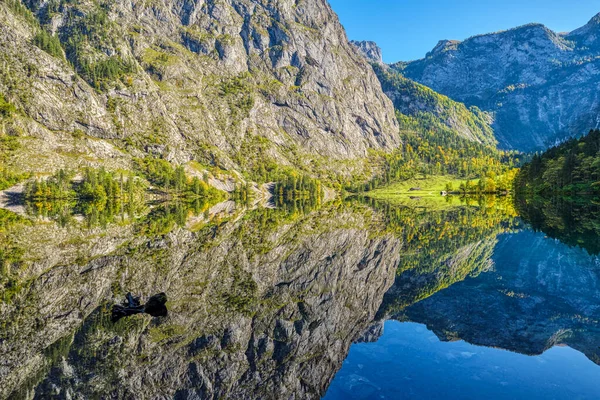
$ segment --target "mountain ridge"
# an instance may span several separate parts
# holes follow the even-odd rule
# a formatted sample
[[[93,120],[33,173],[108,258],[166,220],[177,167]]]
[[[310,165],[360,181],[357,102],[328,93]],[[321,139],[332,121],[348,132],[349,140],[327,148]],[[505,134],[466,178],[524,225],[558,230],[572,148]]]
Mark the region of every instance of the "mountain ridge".
[[[153,156],[178,164],[195,161],[255,176],[282,166],[318,175],[347,176],[368,171],[363,162],[370,150],[389,152],[399,146],[398,126],[391,103],[383,93],[369,65],[355,52],[335,14],[324,0],[297,3],[290,0],[273,5],[268,1],[231,0],[194,3],[171,1],[160,3],[85,0],[78,3],[10,0],[1,4],[0,93],[12,108],[10,115],[2,115],[2,131],[21,146],[5,155],[10,168],[44,174],[60,168],[79,168],[83,166],[105,166],[109,168],[130,168],[133,158]],[[42,166],[38,159],[48,160]]]
[[[496,143],[491,125],[493,117],[484,113],[476,107],[469,108],[464,105],[436,92],[430,88],[406,78],[383,62],[381,49],[375,42],[369,41],[350,41],[371,64],[382,86],[383,91],[392,101],[396,110],[405,115],[419,121],[426,121],[431,120],[440,127],[447,128],[463,139],[485,145],[495,147]],[[422,129],[429,129],[423,126]]]
[[[600,87],[600,45],[600,31],[596,34],[600,15],[596,15],[586,26],[566,34],[559,34],[540,24],[529,24],[503,31],[473,36],[463,41],[440,41],[424,59],[391,64],[391,68],[399,72],[404,76],[468,106],[475,106],[494,115],[493,127],[502,148],[526,151],[541,150],[575,135],[583,134],[596,126],[600,110],[600,100],[597,94]]]

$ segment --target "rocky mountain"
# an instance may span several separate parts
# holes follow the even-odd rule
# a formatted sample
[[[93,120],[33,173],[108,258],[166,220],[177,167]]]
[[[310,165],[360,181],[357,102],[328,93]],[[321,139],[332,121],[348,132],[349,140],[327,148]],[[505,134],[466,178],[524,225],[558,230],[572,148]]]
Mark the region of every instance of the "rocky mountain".
[[[586,133],[589,129],[597,127],[600,120],[600,39],[600,15],[596,15],[586,26],[567,34],[555,33],[541,24],[530,24],[506,31],[476,36],[463,41],[443,40],[421,60],[393,64],[392,68],[403,75],[468,106],[476,106],[494,116],[493,128],[496,136],[502,147],[521,150],[540,150],[574,135]]]
[[[383,60],[382,51],[380,47],[375,42],[371,41],[353,41],[355,40],[349,42],[357,48],[360,52],[369,62],[379,64],[383,64]]]
[[[396,109],[410,120],[400,128],[406,129],[406,125],[417,125],[417,132],[433,129],[437,131],[443,130],[467,140],[494,147],[497,143],[491,125],[492,117],[474,106],[468,108],[463,104],[438,93],[425,86],[405,77],[400,73],[383,63],[381,50],[376,43],[367,41],[358,42],[354,41],[352,43],[372,65],[385,93],[392,101]]]
[[[389,151],[401,144],[392,104],[382,92],[372,69],[350,44],[336,16],[325,0],[288,0],[273,2],[268,0],[186,1],[169,0],[164,2],[83,0],[77,1],[6,0],[0,3],[0,125],[3,137],[15,138],[10,145],[2,148],[6,166],[19,171],[49,172],[63,166],[71,168],[88,165],[105,165],[111,168],[128,168],[132,158],[150,154],[177,163],[193,160],[212,164],[228,170],[252,171],[260,165],[282,165],[308,171],[323,169],[346,176],[365,167],[359,162],[370,149]]]
[[[594,53],[600,49],[600,13],[595,16],[584,26],[566,35],[566,39],[574,42],[579,49],[589,51],[590,53]]]

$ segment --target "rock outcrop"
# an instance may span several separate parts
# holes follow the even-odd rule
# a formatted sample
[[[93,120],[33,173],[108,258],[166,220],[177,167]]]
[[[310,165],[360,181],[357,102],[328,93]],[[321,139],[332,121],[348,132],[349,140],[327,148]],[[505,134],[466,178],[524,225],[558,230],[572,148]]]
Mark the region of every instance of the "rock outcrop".
[[[350,43],[356,47],[363,55],[369,62],[374,63],[383,64],[383,58],[381,49],[375,42],[371,41],[351,41]]]
[[[399,145],[398,128],[392,105],[383,93],[371,68],[349,43],[337,17],[325,0],[294,1],[206,0],[194,2],[172,0],[161,2],[129,1],[102,2],[90,0],[76,2],[12,1],[0,3],[0,95],[15,110],[1,127],[26,143],[9,158],[14,168],[43,172],[61,167],[104,164],[115,167],[126,167],[131,158],[152,154],[179,163],[195,159],[212,163],[226,169],[251,170],[266,160],[307,170],[311,169],[311,162],[325,159],[340,161],[330,172],[347,174],[358,168],[353,160],[365,157],[368,149],[390,151]],[[38,161],[41,156],[47,161],[43,166]]]

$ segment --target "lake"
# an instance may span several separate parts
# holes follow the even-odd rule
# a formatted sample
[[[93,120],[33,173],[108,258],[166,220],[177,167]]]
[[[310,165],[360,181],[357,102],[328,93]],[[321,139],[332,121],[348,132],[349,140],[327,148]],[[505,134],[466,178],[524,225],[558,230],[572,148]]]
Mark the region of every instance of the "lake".
[[[356,198],[317,205],[298,202],[279,208],[253,208],[231,202],[216,204],[158,204],[132,209],[35,204],[23,215],[0,211],[0,318],[0,398],[338,399],[423,398],[468,399],[586,399],[599,398],[600,358],[600,262],[598,256],[599,207],[594,199],[529,200],[515,201],[504,196],[473,199],[451,199],[433,206],[416,198],[398,203]],[[144,300],[163,291],[168,298],[168,315],[154,318],[143,313],[114,321],[111,317],[112,304],[123,302],[128,291]]]
[[[324,398],[335,399],[600,399],[600,328],[598,324],[600,292],[600,263],[598,257],[589,255],[585,250],[570,248],[560,242],[525,228],[521,232],[499,235],[491,257],[493,263],[490,269],[474,277],[469,277],[395,314],[385,324],[382,336],[372,343],[355,344]],[[397,285],[404,287],[414,280],[414,276],[399,277]]]
[[[324,399],[536,399],[597,399],[599,395],[598,382],[600,378],[600,368],[581,353],[569,347],[556,346],[537,356],[527,356],[497,348],[475,346],[463,341],[443,342],[424,325],[410,322],[387,321],[385,325],[385,332],[378,342],[353,346],[347,359],[328,391]]]

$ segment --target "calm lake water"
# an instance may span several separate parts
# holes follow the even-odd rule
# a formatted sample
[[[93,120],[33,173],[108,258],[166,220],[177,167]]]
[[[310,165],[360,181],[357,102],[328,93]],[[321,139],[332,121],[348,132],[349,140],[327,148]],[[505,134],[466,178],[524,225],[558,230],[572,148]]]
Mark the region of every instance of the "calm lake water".
[[[385,334],[375,343],[361,343],[353,346],[347,359],[331,385],[324,399],[548,399],[597,399],[600,395],[600,368],[581,353],[569,347],[554,347],[539,356],[527,356],[505,350],[472,345],[463,341],[453,342],[443,342],[423,324],[407,322],[387,321],[385,325]]]
[[[403,310],[395,320],[387,320],[382,336],[373,343],[359,343],[352,346],[348,357],[326,393],[325,399],[596,399],[600,396],[600,334],[597,317],[600,313],[600,264],[598,258],[581,249],[571,248],[540,233],[534,233],[526,228],[517,234],[501,234],[493,251],[491,268],[475,277],[470,277]]]
[[[0,210],[0,398],[235,399],[600,399],[600,241],[600,208],[596,199],[520,200],[490,197],[475,199],[376,201],[360,198],[321,204],[294,203],[280,209],[252,208],[233,203],[149,205],[127,210],[116,204],[107,209],[92,205],[38,204],[27,206],[28,214],[18,215]],[[144,302],[153,294],[166,293],[168,316],[155,317],[139,314],[112,321],[111,306],[123,302],[128,291]]]

